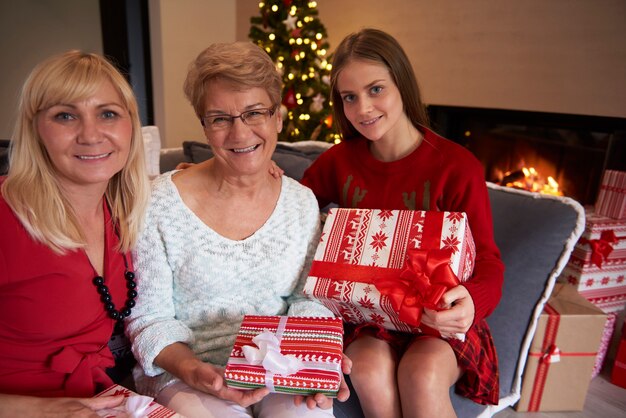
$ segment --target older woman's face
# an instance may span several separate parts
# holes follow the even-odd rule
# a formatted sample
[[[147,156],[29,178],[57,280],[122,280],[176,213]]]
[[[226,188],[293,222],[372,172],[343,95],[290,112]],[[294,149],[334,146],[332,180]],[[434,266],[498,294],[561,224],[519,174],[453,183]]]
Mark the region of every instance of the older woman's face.
[[[62,184],[69,188],[97,186],[106,188],[109,180],[124,167],[128,159],[132,134],[132,123],[130,115],[123,103],[118,92],[110,82],[103,82],[93,96],[78,101],[58,104],[40,112],[36,118],[38,132]]]
[[[216,163],[222,164],[236,175],[246,175],[267,172],[269,163],[275,148],[278,134],[282,128],[282,121],[279,112],[269,113],[265,111],[274,106],[266,90],[262,88],[252,88],[240,90],[230,82],[223,80],[213,80],[207,84],[204,111],[205,135],[216,157]],[[231,123],[223,123],[229,120],[229,116],[238,116],[247,111],[247,123],[243,122],[242,118],[233,118]]]

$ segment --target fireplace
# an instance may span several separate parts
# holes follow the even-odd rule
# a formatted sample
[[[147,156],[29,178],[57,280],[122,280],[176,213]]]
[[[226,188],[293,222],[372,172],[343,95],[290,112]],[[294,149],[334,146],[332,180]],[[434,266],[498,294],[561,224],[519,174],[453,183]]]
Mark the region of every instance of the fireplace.
[[[487,180],[500,184],[507,184],[527,189],[540,189],[544,192],[567,195],[585,205],[594,203],[598,192],[602,174],[605,169],[626,170],[626,118],[617,118],[491,109],[440,106],[428,106],[433,127],[438,133],[467,147],[482,162]]]

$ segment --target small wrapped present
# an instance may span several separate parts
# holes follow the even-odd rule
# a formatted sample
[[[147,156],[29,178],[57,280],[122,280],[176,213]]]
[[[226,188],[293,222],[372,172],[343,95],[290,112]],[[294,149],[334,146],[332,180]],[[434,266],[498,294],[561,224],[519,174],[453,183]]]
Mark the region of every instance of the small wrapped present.
[[[330,209],[304,290],[308,296],[318,300],[347,322],[355,324],[374,323],[388,329],[409,332],[435,332],[420,325],[422,311],[424,307],[436,309],[441,296],[449,289],[470,278],[473,270],[475,255],[475,247],[465,213],[456,212],[356,209],[340,209]]]
[[[94,396],[96,397],[124,395],[125,398],[123,403],[117,407],[96,411],[98,416],[108,418],[118,417],[133,418],[183,418],[181,415],[155,402],[151,397],[140,395],[120,385],[115,384]]]
[[[522,380],[521,397],[515,408],[518,411],[582,411],[608,316],[580,295],[573,286],[557,283],[549,300],[539,318],[535,334],[532,341]]]
[[[334,398],[337,394],[342,377],[341,367],[343,352],[343,324],[340,318],[270,316],[246,315],[243,320],[224,373],[226,384],[230,387],[241,389],[253,389],[268,387],[269,391],[297,395],[310,395],[321,393]]]
[[[601,183],[599,194],[595,206],[597,214],[616,219],[626,219],[626,172],[611,170],[605,170]]]

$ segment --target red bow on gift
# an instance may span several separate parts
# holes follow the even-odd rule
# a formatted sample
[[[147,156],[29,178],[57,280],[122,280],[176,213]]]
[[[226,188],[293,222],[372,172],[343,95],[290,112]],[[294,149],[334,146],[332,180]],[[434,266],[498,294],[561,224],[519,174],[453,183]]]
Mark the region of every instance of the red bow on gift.
[[[582,244],[589,244],[591,251],[591,260],[597,267],[601,268],[603,263],[613,250],[612,244],[616,244],[619,240],[616,236],[613,230],[602,231],[600,239],[588,240],[590,239],[582,238],[578,241]]]
[[[550,345],[546,351],[542,356],[540,361],[544,363],[555,363],[560,361],[560,354],[561,354],[560,350],[556,345],[552,344],[553,345]]]
[[[434,249],[428,250],[412,249],[407,251],[407,257],[406,266],[399,277],[389,278],[381,278],[374,283],[379,292],[389,298],[392,306],[399,314],[399,319],[406,323],[417,327],[421,323],[422,308],[436,309],[444,293],[449,289],[458,285],[459,281],[450,266],[450,250],[442,250]]]

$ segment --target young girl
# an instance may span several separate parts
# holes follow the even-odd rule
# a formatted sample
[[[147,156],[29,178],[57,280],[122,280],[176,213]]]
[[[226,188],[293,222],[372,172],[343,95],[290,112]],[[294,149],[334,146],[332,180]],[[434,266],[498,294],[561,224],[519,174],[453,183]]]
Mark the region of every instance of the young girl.
[[[456,383],[456,392],[481,404],[496,404],[499,396],[497,359],[490,332],[485,320],[500,300],[504,268],[493,237],[491,211],[482,166],[469,151],[429,130],[427,117],[411,64],[399,43],[389,35],[376,29],[364,29],[345,38],[335,51],[331,80],[335,116],[344,140],[321,155],[305,173],[302,182],[313,190],[321,207],[333,201],[343,207],[358,208],[462,211],[467,213],[476,245],[477,255],[473,277],[467,282],[449,290],[444,296],[439,311],[425,310],[422,323],[438,330],[443,334],[466,333],[466,340],[436,338],[431,336],[388,331],[370,324],[347,328],[346,354],[353,360],[351,379],[366,417],[455,417],[449,394],[450,387]]]

